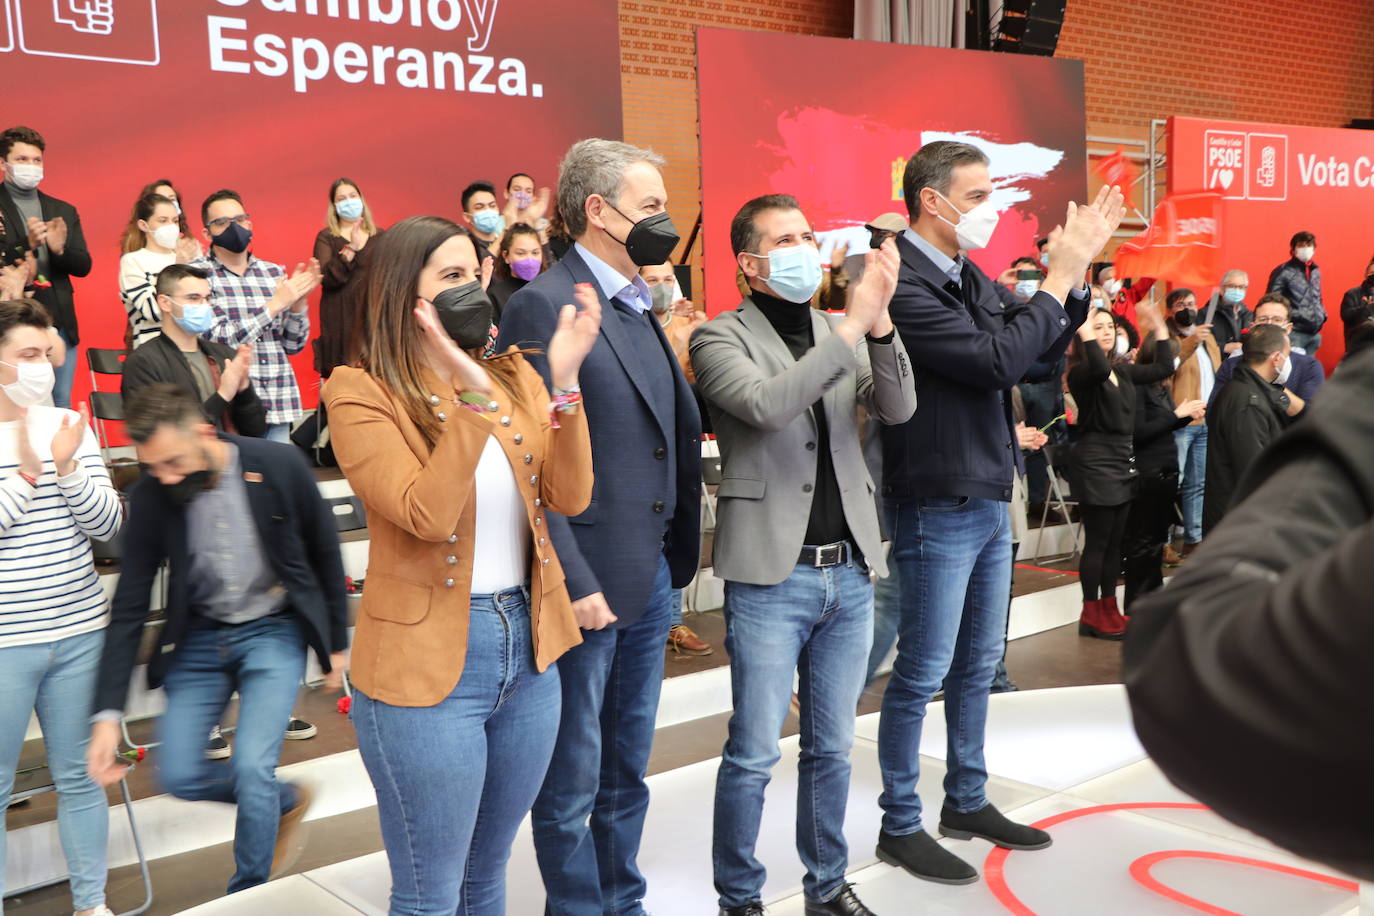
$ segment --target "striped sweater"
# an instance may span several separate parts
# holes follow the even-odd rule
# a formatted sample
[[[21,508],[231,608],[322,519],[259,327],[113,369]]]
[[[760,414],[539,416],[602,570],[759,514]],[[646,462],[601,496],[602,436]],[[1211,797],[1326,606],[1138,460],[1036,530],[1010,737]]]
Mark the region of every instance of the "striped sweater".
[[[104,628],[108,622],[108,606],[94,566],[89,537],[104,541],[114,536],[122,521],[120,503],[92,431],[88,428],[76,455],[77,469],[59,479],[51,455],[51,441],[64,417],[74,413],[54,407],[31,407],[25,421],[0,422],[0,648],[51,642]],[[44,469],[35,488],[19,475],[16,439],[26,421],[30,442]]]
[[[160,333],[161,311],[157,304],[156,281],[158,273],[164,268],[176,262],[176,253],[160,253],[145,248],[124,254],[120,261],[120,295],[132,328],[133,346],[136,348]]]

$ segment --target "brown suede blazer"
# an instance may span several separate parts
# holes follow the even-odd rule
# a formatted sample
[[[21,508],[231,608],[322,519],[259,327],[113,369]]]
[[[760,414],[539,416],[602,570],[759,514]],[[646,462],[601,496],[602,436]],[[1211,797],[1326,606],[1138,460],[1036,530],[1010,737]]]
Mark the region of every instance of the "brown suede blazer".
[[[1169,383],[1175,405],[1201,397],[1201,371],[1194,357],[1200,342],[1196,334],[1186,337],[1173,333],[1178,349],[1179,366]],[[1205,342],[1205,350],[1211,363],[1214,376],[1221,364],[1221,354],[1214,338],[1208,337]],[[1205,425],[1205,420],[1192,421],[1189,425],[1196,426]]]
[[[590,440],[583,410],[559,413],[561,428],[551,429],[548,393],[538,373],[516,354],[523,389],[515,402],[498,387],[492,396],[497,409],[480,412],[453,405],[451,387],[427,372],[435,415],[444,416],[445,429],[431,451],[397,397],[360,368],[336,368],[323,390],[335,455],[353,490],[366,507],[370,539],[369,564],[349,669],[353,682],[369,697],[395,706],[434,706],[447,697],[459,681],[466,659],[470,587],[476,536],[474,476],[489,434],[497,436],[525,498],[531,540],[530,605],[535,662],[541,672],[581,640],[560,564],[548,536],[545,510],[577,516],[591,500],[593,478]]]

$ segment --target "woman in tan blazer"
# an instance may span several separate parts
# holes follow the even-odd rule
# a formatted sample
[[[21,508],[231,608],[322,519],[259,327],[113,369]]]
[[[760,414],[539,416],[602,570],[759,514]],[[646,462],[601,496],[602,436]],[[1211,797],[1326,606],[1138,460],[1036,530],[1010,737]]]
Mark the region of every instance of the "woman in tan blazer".
[[[540,377],[517,351],[482,359],[491,328],[491,305],[479,281],[477,249],[464,229],[436,216],[405,219],[375,241],[367,288],[367,329],[359,368],[336,368],[324,390],[338,463],[367,509],[370,539],[369,569],[352,652],[353,716],[361,752],[377,793],[383,838],[392,870],[391,914],[503,914],[505,866],[517,827],[532,806],[548,765],[558,730],[561,696],[555,660],[581,640],[557,557],[547,535],[546,511],[578,515],[590,501],[593,483],[589,434],[578,400],[577,372],[599,331],[600,309],[596,295],[579,290],[580,310],[567,305],[546,353],[556,387],[553,402]]]

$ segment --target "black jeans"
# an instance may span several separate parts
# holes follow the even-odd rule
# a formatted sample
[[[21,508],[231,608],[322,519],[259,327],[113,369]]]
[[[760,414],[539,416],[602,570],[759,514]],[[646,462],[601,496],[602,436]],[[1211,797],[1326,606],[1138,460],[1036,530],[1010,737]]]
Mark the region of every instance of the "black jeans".
[[[1136,599],[1161,587],[1163,583],[1162,570],[1163,552],[1175,514],[1175,501],[1179,487],[1179,473],[1175,467],[1141,473],[1139,490],[1130,507],[1123,545],[1125,556],[1125,608],[1130,609]]]
[[[1118,505],[1110,506],[1080,504],[1080,515],[1084,524],[1085,542],[1080,563],[1080,583],[1085,602],[1115,596],[1116,582],[1121,570],[1123,537],[1131,502]]]

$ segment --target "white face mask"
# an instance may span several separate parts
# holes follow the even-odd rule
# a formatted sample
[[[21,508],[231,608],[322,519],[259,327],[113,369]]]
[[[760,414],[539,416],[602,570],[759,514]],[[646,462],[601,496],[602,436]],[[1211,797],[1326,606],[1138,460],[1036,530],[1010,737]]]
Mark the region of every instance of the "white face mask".
[[[1275,379],[1275,383],[1281,386],[1286,385],[1291,373],[1292,366],[1291,355],[1286,355],[1284,362],[1279,371]]]
[[[1129,343],[1126,337],[1118,335],[1115,342],[1114,349],[1115,355],[1119,357],[1124,356],[1128,351],[1128,347]]]
[[[161,225],[152,233],[153,241],[162,248],[174,249],[180,236],[180,231],[179,226],[175,223]]]
[[[43,166],[24,163],[6,165],[11,181],[19,188],[25,190],[33,190],[38,187],[44,176]]]
[[[1092,301],[1092,307],[1096,309],[1105,309],[1106,305],[1104,300],[1100,298],[1094,298]]]
[[[49,397],[54,386],[55,376],[52,364],[46,360],[40,362],[27,362],[16,365],[0,361],[0,365],[10,366],[16,370],[18,379],[14,382],[0,387],[13,404],[22,408],[26,408],[37,405]]]
[[[955,228],[957,241],[961,249],[968,251],[981,249],[986,246],[997,226],[999,219],[999,214],[990,198],[966,212],[959,211],[948,198],[936,191],[939,197],[961,214],[957,224],[936,213],[936,217]]]
[[[1108,296],[1115,298],[1119,293],[1122,287],[1121,280],[1113,279],[1103,284],[1104,290]]]
[[[1294,249],[1294,253],[1297,259],[1304,263],[1308,263],[1313,259],[1316,249],[1312,246],[1303,246]]]

